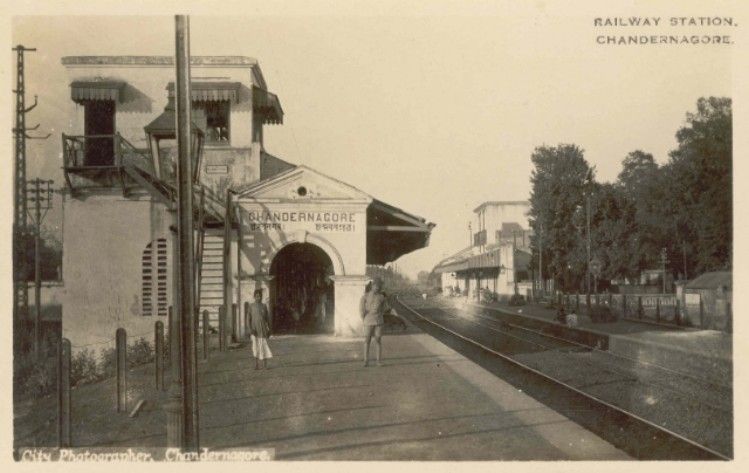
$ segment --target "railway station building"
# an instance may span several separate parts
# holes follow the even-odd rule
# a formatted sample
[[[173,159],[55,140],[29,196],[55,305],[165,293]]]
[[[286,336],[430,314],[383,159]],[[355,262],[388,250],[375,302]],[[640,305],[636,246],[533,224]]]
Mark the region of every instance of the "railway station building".
[[[252,301],[254,290],[261,289],[272,314],[274,330],[322,331],[344,336],[359,336],[361,323],[357,306],[366,284],[365,265],[388,263],[409,252],[427,246],[433,224],[307,166],[290,163],[267,152],[262,128],[283,123],[283,110],[279,98],[269,90],[257,61],[248,57],[227,56],[193,57],[191,63],[196,264],[196,291],[201,313],[208,310],[212,324],[217,323],[220,306],[230,307],[226,327],[235,338],[246,335],[243,305]],[[150,336],[155,319],[165,318],[175,295],[176,193],[176,156],[173,58],[166,56],[72,56],[61,59],[70,85],[61,101],[67,108],[61,143],[65,186],[63,201],[63,335],[77,348],[113,339],[116,328],[126,328],[129,337]]]
[[[458,293],[475,299],[479,298],[482,290],[501,298],[510,296],[517,293],[526,296],[533,288],[530,241],[531,234],[527,216],[530,206],[527,201],[488,201],[481,204],[476,208],[470,226],[477,231],[471,233],[471,245],[444,259],[437,264],[434,271],[440,274],[441,286],[443,294]]]

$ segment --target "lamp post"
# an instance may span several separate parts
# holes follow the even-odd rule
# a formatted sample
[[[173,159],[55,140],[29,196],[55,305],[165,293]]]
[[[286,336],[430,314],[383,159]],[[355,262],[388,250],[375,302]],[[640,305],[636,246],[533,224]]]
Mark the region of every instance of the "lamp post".
[[[144,128],[150,149],[154,174],[158,179],[176,182],[177,194],[177,243],[175,247],[176,277],[177,281],[175,298],[176,314],[169,329],[171,348],[179,351],[178,367],[175,366],[173,379],[165,409],[167,413],[167,434],[169,446],[192,452],[199,452],[199,426],[197,380],[196,334],[194,269],[195,265],[193,210],[193,184],[198,181],[204,134],[191,120],[189,21],[188,16],[176,15],[175,20],[175,56],[176,84],[174,97],[170,97],[163,113]],[[177,156],[173,152],[175,145]]]

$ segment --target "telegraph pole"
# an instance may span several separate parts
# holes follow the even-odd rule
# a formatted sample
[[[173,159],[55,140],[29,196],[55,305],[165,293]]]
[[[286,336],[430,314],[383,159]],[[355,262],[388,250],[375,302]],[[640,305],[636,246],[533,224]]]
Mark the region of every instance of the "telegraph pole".
[[[667,255],[667,251],[665,247],[663,247],[661,251],[661,255],[662,275],[662,284],[663,294],[667,293],[666,292],[666,273]]]
[[[590,301],[591,283],[590,279],[591,273],[590,267],[591,255],[590,214],[590,189],[586,189],[586,215],[587,237],[587,245],[586,284],[586,304],[589,310],[590,308]]]
[[[199,452],[199,422],[197,380],[197,358],[195,342],[196,324],[194,305],[194,275],[193,208],[191,136],[191,94],[189,17],[182,15],[175,15],[176,71],[175,97],[176,95],[178,162],[177,166],[178,224],[179,296],[177,300],[179,318],[181,322],[181,360],[183,433],[181,444],[183,451]]]
[[[539,246],[538,270],[539,278],[539,291],[542,296],[545,292],[545,286],[543,278],[542,267],[543,238],[543,222],[540,222],[539,227],[539,240],[538,238]]]
[[[26,191],[32,195],[29,200],[34,202],[35,211],[32,220],[34,224],[35,248],[34,258],[35,264],[34,272],[35,278],[35,312],[34,335],[33,343],[34,355],[38,358],[41,354],[42,335],[41,330],[41,234],[42,222],[48,211],[52,205],[52,180],[42,180],[38,178],[29,182]]]
[[[37,106],[37,96],[34,97],[34,104],[26,109],[25,102],[25,60],[24,53],[36,51],[36,48],[25,48],[22,44],[11,49],[17,53],[17,78],[16,87],[13,91],[16,95],[16,110],[15,125],[13,129],[15,150],[14,174],[14,218],[13,222],[14,286],[14,304],[13,308],[14,338],[20,335],[20,318],[28,312],[28,289],[26,278],[28,271],[27,259],[25,253],[25,244],[28,234],[28,210],[26,196],[26,139],[47,139],[50,135],[43,137],[30,136],[27,132],[38,128],[39,124],[30,128],[26,128],[25,115]]]

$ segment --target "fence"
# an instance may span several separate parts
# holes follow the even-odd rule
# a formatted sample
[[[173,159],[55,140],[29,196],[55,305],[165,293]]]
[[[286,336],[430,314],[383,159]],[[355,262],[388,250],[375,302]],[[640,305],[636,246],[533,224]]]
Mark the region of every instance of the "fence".
[[[671,294],[590,294],[591,306],[604,306],[609,308],[616,317],[621,318],[669,324],[680,326],[705,327],[706,322],[710,316],[707,312],[705,305],[698,294],[693,295],[684,303],[678,296]],[[586,294],[572,294],[563,296],[565,306],[569,309],[578,311],[586,306]]]

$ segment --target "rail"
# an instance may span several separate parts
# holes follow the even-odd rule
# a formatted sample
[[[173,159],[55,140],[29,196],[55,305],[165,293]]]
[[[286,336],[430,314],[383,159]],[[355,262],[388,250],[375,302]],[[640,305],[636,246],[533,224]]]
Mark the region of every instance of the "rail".
[[[594,406],[603,412],[603,417],[608,419],[612,416],[626,419],[632,429],[638,431],[632,434],[632,438],[650,439],[657,438],[662,439],[667,446],[668,454],[673,456],[677,450],[689,459],[718,460],[731,460],[731,457],[701,444],[604,400],[543,372],[507,354],[496,350],[476,340],[454,330],[421,314],[396,296],[396,301],[403,307],[420,319],[459,339],[495,356],[541,381],[565,390],[573,395],[583,399],[592,410]],[[633,447],[636,452],[649,452],[648,449]]]

